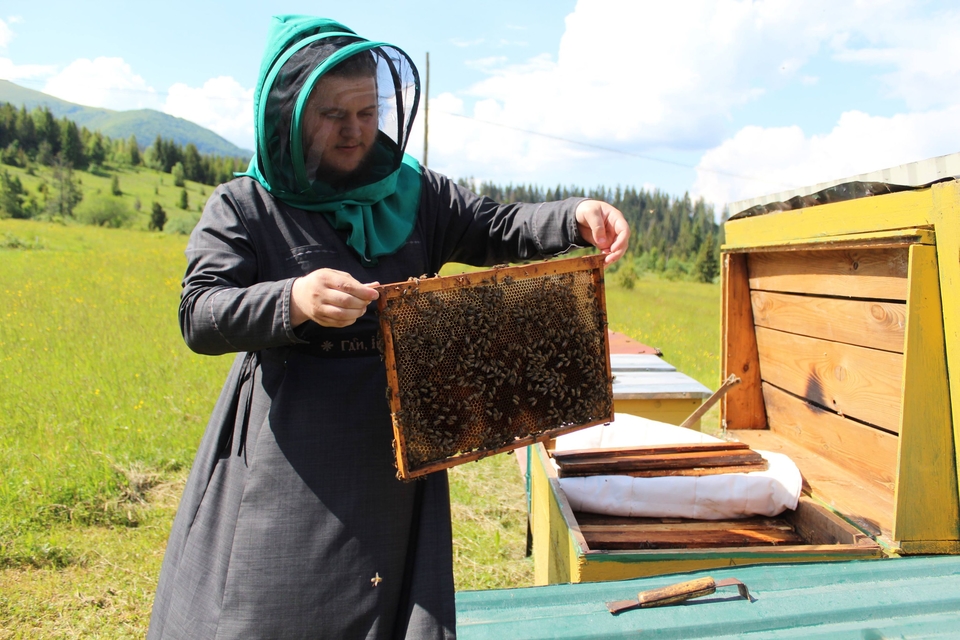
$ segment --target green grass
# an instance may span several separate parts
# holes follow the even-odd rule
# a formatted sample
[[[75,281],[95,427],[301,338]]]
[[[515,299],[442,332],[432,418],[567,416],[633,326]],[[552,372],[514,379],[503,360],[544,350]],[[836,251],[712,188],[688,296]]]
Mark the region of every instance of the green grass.
[[[173,175],[142,167],[118,166],[96,174],[85,171],[73,171],[74,180],[78,181],[84,196],[76,210],[78,216],[104,198],[118,199],[132,215],[127,227],[137,230],[147,230],[152,203],[157,201],[166,212],[168,220],[164,230],[168,233],[188,234],[199,218],[201,209],[215,187],[185,180],[185,188],[175,187]],[[43,182],[52,183],[52,169],[40,166],[32,176],[26,169],[2,165],[0,170],[10,171],[11,176],[19,177],[28,197],[32,195],[40,203],[44,202],[38,189]],[[122,196],[111,195],[111,182],[113,175],[117,175]],[[188,191],[188,210],[179,208],[180,194],[183,188]],[[136,211],[136,204],[139,200],[140,210]]]
[[[9,564],[47,543],[43,534],[56,523],[136,525],[137,515],[126,503],[137,504],[150,477],[188,467],[230,359],[202,358],[190,353],[180,338],[176,319],[183,264],[184,237],[88,227],[68,227],[24,221],[3,220],[0,225],[3,234],[43,245],[43,249],[5,249],[0,256],[0,459],[0,565]]]
[[[178,332],[177,313],[186,239],[179,235],[0,219],[0,639],[27,637],[142,637],[145,631],[164,546],[189,465],[232,358],[199,356],[187,350]],[[514,456],[500,455],[450,470],[454,523],[455,580],[458,590],[531,585],[533,562],[524,556],[526,532],[524,491]],[[607,299],[611,328],[663,349],[667,360],[709,386],[716,387],[718,286],[640,279],[631,292],[608,283]]]
[[[667,281],[648,274],[638,279],[632,291],[625,289],[611,278],[606,278],[606,299],[609,327],[647,345],[661,348],[664,360],[714,391],[719,385],[720,289],[718,285],[684,281]]]

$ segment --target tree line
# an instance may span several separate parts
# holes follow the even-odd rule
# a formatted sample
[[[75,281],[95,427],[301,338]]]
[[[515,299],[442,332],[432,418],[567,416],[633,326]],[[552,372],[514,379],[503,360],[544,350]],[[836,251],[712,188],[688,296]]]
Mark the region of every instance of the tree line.
[[[554,188],[520,184],[499,185],[489,182],[477,183],[471,179],[460,179],[459,184],[477,193],[503,203],[561,200],[572,197],[586,197],[609,202],[623,213],[632,230],[630,242],[625,258],[619,264],[618,273],[622,284],[630,288],[642,272],[654,272],[673,278],[712,282],[719,273],[719,247],[722,242],[722,226],[716,220],[714,208],[701,198],[694,200],[687,193],[680,197],[675,197],[656,189],[651,191],[630,186],[611,188],[602,186],[587,190],[580,187],[559,185]]]
[[[28,168],[33,162],[52,167],[52,185],[44,196],[48,212],[66,218],[84,195],[71,178],[72,168],[98,170],[105,164],[134,167],[142,166],[172,174],[175,186],[183,187],[185,179],[212,186],[230,180],[235,172],[245,169],[245,159],[200,154],[193,142],[183,146],[158,136],[150,146],[142,151],[134,135],[127,139],[113,139],[81,127],[67,117],[56,119],[45,105],[31,110],[4,102],[0,107],[0,163]],[[459,184],[502,203],[560,200],[572,197],[588,197],[607,201],[622,211],[633,231],[626,258],[617,264],[617,272],[622,284],[631,288],[639,274],[649,271],[670,277],[712,282],[719,272],[719,247],[722,242],[722,226],[717,224],[713,207],[701,199],[694,200],[687,194],[675,197],[656,189],[650,191],[632,186],[611,188],[601,186],[589,190],[576,186],[504,185],[461,178]],[[17,179],[0,171],[0,214],[30,217],[23,190]],[[163,229],[165,216],[161,210],[151,211],[151,227]],[[182,190],[180,208],[187,209],[187,192]],[[120,192],[116,183],[112,188],[115,196]]]
[[[56,118],[46,106],[40,106],[28,111],[24,105],[18,109],[12,103],[1,103],[0,108],[0,163],[26,168],[32,162],[51,167],[63,165],[80,170],[96,169],[108,163],[116,166],[145,167],[170,173],[179,165],[185,179],[209,185],[217,185],[232,178],[234,172],[245,170],[248,159],[201,154],[192,142],[184,146],[158,136],[152,144],[143,150],[134,135],[126,139],[112,139],[97,131],[91,131],[66,117]]]

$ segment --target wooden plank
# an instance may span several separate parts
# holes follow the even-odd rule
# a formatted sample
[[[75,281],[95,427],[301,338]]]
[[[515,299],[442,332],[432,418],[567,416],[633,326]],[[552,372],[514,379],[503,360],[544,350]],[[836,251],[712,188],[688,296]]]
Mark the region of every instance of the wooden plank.
[[[907,247],[889,249],[869,249],[796,251],[748,254],[749,285],[752,290],[759,290],[902,301],[906,298]]]
[[[820,248],[841,248],[845,249],[864,248],[878,248],[909,245],[914,244],[935,244],[935,234],[932,228],[909,228],[861,233],[856,233],[825,237],[804,237],[772,244],[761,244],[751,243],[740,245],[735,245],[728,242],[722,246],[723,251],[747,251],[751,252],[768,251],[784,251],[809,249],[812,245],[816,245]]]
[[[888,351],[903,352],[906,305],[902,303],[843,299],[789,294],[761,291],[752,291],[751,296],[755,325],[787,332]]]
[[[558,459],[557,461],[563,476],[578,475],[607,475],[637,471],[662,471],[708,467],[733,467],[741,465],[755,465],[762,462],[763,458],[758,453],[748,450],[738,451],[688,452],[656,455],[645,455],[587,459],[563,461]]]
[[[725,222],[725,242],[732,246],[748,246],[780,244],[802,238],[828,239],[838,235],[930,226],[934,222],[932,189],[921,189],[811,207]]]
[[[803,544],[803,539],[791,529],[773,528],[760,529],[748,528],[723,530],[665,531],[595,530],[589,529],[583,532],[588,545],[595,550],[632,550],[684,548],[691,549],[704,549],[734,547],[773,546]]]
[[[556,472],[549,462],[547,451],[541,443],[530,448],[531,462],[531,511],[535,570],[534,579],[536,585],[555,584],[559,582],[580,582],[580,558],[588,549],[565,493],[561,489]]]
[[[794,441],[768,430],[742,430],[728,433],[728,437],[747,443],[754,449],[782,453],[788,456],[797,464],[809,489],[810,494],[835,510],[864,530],[872,534],[882,536],[889,545],[893,545],[891,533],[894,507],[892,492],[878,489],[875,484],[867,481],[861,476],[834,462],[802,447]]]
[[[711,549],[699,551],[691,549],[674,550],[618,551],[601,550],[588,552],[580,569],[580,581],[587,582],[618,580],[723,567],[769,564],[827,562],[880,558],[884,556],[879,546],[841,545],[788,545],[788,546]]]
[[[757,327],[756,332],[759,353],[761,374],[763,380],[803,398],[839,413],[895,432],[899,430],[900,416],[900,396],[903,355],[823,340]]]
[[[895,500],[894,539],[910,541],[960,540],[960,508],[958,504],[957,474],[953,446],[953,434],[950,422],[950,400],[936,247],[916,246],[910,248],[910,268],[906,347],[903,378],[902,417],[899,458],[900,467]]]
[[[960,541],[904,541],[901,546],[901,550],[904,555],[924,555],[928,554],[943,555],[956,555],[960,554]]]
[[[783,516],[809,544],[818,545],[836,544],[853,545],[877,546],[873,540],[844,520],[807,496],[801,496],[796,510],[784,512]]]
[[[725,254],[723,258],[722,281],[722,293],[721,380],[732,374],[741,378],[742,382],[721,400],[721,419],[728,429],[762,429],[767,426],[760,383],[760,370],[752,307],[751,308],[747,268],[747,258],[745,254]]]
[[[625,526],[638,529],[663,530],[683,529],[688,530],[704,530],[738,528],[768,528],[781,526],[789,528],[793,526],[778,518],[771,518],[758,516],[740,519],[718,520],[701,520],[676,518],[628,517],[597,514],[582,512],[573,512],[583,532],[589,527],[597,531],[604,527],[614,529]]]
[[[671,477],[697,477],[735,473],[747,473],[765,471],[770,467],[763,458],[759,462],[745,463],[728,466],[713,466],[691,467],[668,469],[657,469],[637,470],[627,469],[609,470],[604,466],[599,465],[595,468],[589,468],[577,467],[559,470],[559,474],[561,478],[603,475],[621,475],[640,478]]]
[[[615,448],[600,448],[554,451],[552,455],[558,463],[562,462],[587,459],[628,457],[632,455],[639,455],[644,456],[677,453],[748,450],[748,446],[742,443],[722,441],[658,446],[659,445]]]
[[[632,523],[610,524],[590,524],[580,523],[580,529],[585,536],[589,533],[606,533],[629,532],[635,533],[652,532],[702,532],[725,531],[733,529],[740,530],[754,530],[759,531],[774,530],[793,531],[794,527],[785,521],[763,519],[763,522],[756,522],[749,518],[744,520],[708,521],[693,520],[679,523]]]
[[[951,409],[954,437],[955,459],[960,460],[960,183],[954,181],[934,185],[936,226],[938,237],[938,260],[944,334],[951,400]],[[960,464],[957,464],[958,474],[960,474]],[[960,477],[958,477],[958,487],[960,487]]]
[[[893,493],[896,476],[898,449],[898,439],[896,435],[858,423],[817,407],[764,382],[763,389],[771,431],[791,440],[813,453],[836,462],[865,481],[874,484],[877,490]]]

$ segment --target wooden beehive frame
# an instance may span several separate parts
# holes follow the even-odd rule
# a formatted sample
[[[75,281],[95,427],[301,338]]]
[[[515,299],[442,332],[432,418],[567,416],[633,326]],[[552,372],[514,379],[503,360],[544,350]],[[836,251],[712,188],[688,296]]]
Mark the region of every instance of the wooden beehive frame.
[[[960,553],[960,517],[955,442],[960,415],[960,196],[957,182],[945,182],[926,189],[880,196],[727,222],[723,264],[721,361],[724,376],[734,372],[744,380],[740,388],[722,401],[721,416],[730,431],[753,447],[787,452],[799,464],[814,496],[869,532],[890,549],[906,553]]]
[[[598,255],[509,267],[502,267],[461,275],[418,279],[381,286],[378,304],[399,478],[407,480],[459,464],[548,439],[573,430],[613,420],[612,390],[603,283],[603,256]],[[541,300],[560,298],[573,313],[538,318],[538,303],[523,304],[539,295]],[[455,312],[458,318],[470,318],[448,334],[422,330]],[[557,367],[559,374],[549,382],[535,377],[533,360],[549,370]],[[498,346],[497,359],[484,353],[478,358],[478,338]],[[503,322],[499,329],[491,318],[504,319],[504,313],[511,318],[523,317],[527,327],[518,327],[516,322]],[[451,394],[448,412],[437,408],[437,394]],[[584,362],[571,362],[565,352],[589,353]],[[597,380],[588,389],[584,379]],[[421,400],[429,392],[431,402]],[[528,334],[538,339],[527,343]]]
[[[675,518],[657,519],[590,515],[576,512],[561,486],[561,481],[548,452],[541,442],[531,448],[528,482],[531,494],[531,513],[532,548],[535,564],[534,581],[536,585],[614,580],[734,565],[859,560],[883,557],[881,547],[863,532],[815,500],[802,495],[796,510],[785,512],[778,517],[719,522]],[[748,541],[750,528],[763,521],[772,539]],[[794,532],[780,539],[771,529]]]

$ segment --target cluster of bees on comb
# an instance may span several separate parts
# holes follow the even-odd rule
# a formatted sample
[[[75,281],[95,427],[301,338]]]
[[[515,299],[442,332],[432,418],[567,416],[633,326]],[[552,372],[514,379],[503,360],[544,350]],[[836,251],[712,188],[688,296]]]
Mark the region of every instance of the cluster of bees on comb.
[[[394,413],[394,421],[403,435],[402,452],[410,469],[468,452],[501,450],[520,438],[564,427],[609,419],[612,401],[605,349],[606,318],[590,272],[582,271],[519,279],[491,277],[473,286],[429,291],[421,290],[416,282],[387,303],[380,315],[389,325],[392,336],[400,410]]]

